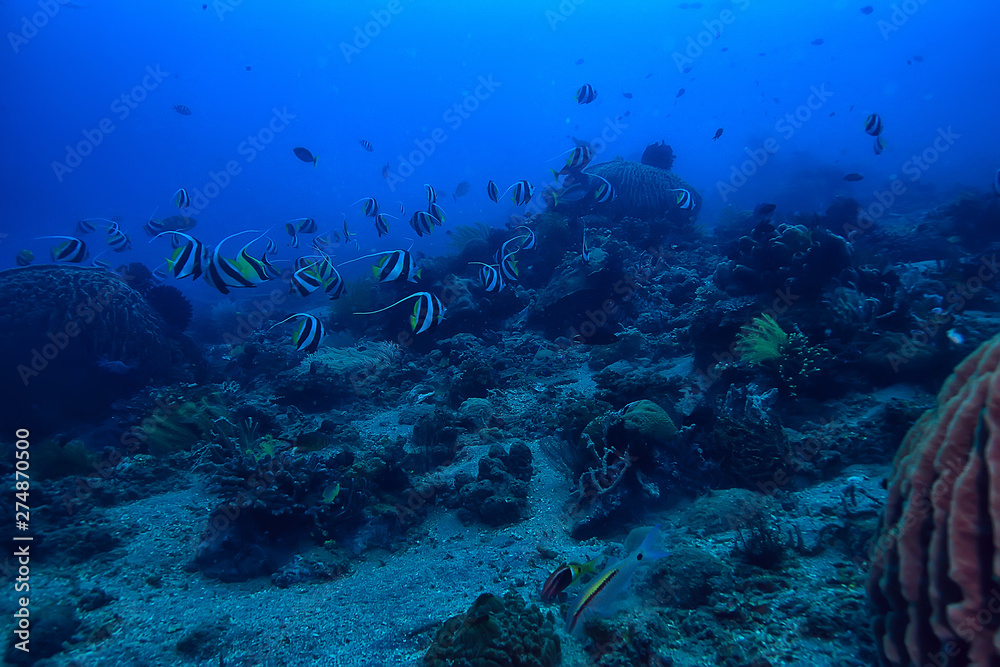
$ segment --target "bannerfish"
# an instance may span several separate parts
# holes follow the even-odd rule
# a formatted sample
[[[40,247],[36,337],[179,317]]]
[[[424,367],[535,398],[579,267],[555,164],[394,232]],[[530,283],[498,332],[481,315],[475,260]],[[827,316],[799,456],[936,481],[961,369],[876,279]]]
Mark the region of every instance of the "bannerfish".
[[[192,113],[191,109],[187,106],[182,104],[178,104],[172,108],[179,114],[185,116],[190,116]]]
[[[575,100],[580,104],[587,104],[592,102],[597,98],[597,93],[593,86],[589,84],[585,84],[576,91]]]
[[[372,145],[369,141],[362,139],[360,140],[359,141],[360,145],[368,152],[373,152],[373,147]]]
[[[877,136],[881,134],[883,130],[883,125],[881,117],[876,113],[872,113],[867,116],[865,124],[865,132],[872,136]]]

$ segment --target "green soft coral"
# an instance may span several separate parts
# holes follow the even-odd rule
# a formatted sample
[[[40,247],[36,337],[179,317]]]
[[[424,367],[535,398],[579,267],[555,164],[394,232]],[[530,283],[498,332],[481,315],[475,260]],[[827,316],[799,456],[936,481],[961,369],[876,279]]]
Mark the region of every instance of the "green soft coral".
[[[752,365],[759,365],[767,361],[780,359],[789,340],[789,336],[770,315],[766,314],[761,317],[755,318],[751,324],[744,327],[736,342],[735,350],[741,359]]]

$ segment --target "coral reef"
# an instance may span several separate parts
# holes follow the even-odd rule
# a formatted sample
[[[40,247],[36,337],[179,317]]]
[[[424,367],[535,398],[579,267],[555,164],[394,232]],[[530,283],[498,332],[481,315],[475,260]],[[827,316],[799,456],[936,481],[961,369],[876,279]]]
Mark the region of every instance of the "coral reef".
[[[937,407],[925,413],[908,433],[895,457],[879,534],[873,548],[868,588],[873,626],[882,663],[894,665],[924,664],[928,659],[939,664],[993,664],[1000,660],[1000,651],[994,641],[998,618],[992,609],[998,572],[997,523],[1000,510],[993,490],[999,482],[996,466],[1000,429],[1000,336],[986,342],[956,368],[938,395]]]
[[[11,398],[0,420],[5,423],[14,416],[43,425],[52,421],[38,412],[42,403],[47,414],[92,417],[106,412],[112,400],[134,389],[140,381],[163,380],[182,371],[183,353],[160,316],[125,280],[107,270],[72,266],[39,265],[0,271],[0,292],[5,295],[0,308],[0,392]],[[126,373],[110,373],[98,364],[119,364]]]
[[[781,224],[776,227],[766,222],[757,225],[748,235],[743,236],[728,249],[729,260],[718,265],[714,278],[716,285],[731,296],[748,295],[780,290],[797,300],[801,298],[814,299],[820,296],[824,287],[834,278],[851,265],[852,245],[844,238],[821,227],[802,224]]]
[[[696,217],[701,207],[701,196],[694,187],[672,172],[654,166],[622,160],[616,160],[590,166],[586,173],[602,177],[610,182],[617,195],[614,199],[599,206],[599,210],[613,216],[656,217],[665,215],[673,219],[686,219]],[[682,210],[679,205],[678,189],[684,189],[690,192],[694,201],[692,210]]]
[[[675,157],[671,146],[666,144],[664,140],[657,143],[649,144],[643,152],[640,161],[643,164],[669,171],[673,165]]]
[[[478,475],[474,481],[469,474],[459,473],[455,478],[455,504],[459,507],[458,516],[465,521],[475,518],[489,525],[500,526],[518,522],[527,516],[528,483],[533,472],[531,450],[522,443],[513,443],[507,452],[498,442],[491,446],[488,454],[479,460]]]
[[[465,664],[481,667],[503,667],[509,665],[524,667],[554,667],[561,663],[561,642],[554,629],[555,620],[550,612],[544,616],[535,604],[528,608],[516,593],[508,592],[501,598],[488,593],[480,595],[466,613],[449,618],[438,631],[434,642],[424,656],[424,665],[431,667]]]

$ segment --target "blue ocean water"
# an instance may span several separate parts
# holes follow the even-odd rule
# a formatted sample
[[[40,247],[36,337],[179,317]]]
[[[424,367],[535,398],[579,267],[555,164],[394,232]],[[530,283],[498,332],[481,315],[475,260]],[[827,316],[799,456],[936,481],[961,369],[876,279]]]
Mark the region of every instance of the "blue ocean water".
[[[995,332],[996,288],[981,271],[996,244],[1000,169],[994,38],[1000,6],[993,2],[734,0],[656,3],[640,0],[277,2],[251,1],[0,0],[4,204],[0,212],[0,279],[17,281],[18,264],[51,265],[53,246],[75,237],[87,241],[87,258],[162,268],[174,249],[143,229],[148,221],[183,214],[198,220],[188,233],[211,248],[225,238],[228,258],[259,234],[274,240],[279,270],[312,253],[313,237],[351,230],[329,250],[352,287],[372,282],[369,256],[404,248],[435,269],[428,281],[374,289],[351,303],[373,311],[411,293],[459,294],[441,332],[414,332],[425,313],[371,321],[344,312],[303,352],[301,323],[328,321],[326,298],[277,301],[232,344],[226,338],[273,288],[263,283],[225,295],[204,280],[168,279],[194,307],[195,320],[170,363],[152,360],[160,333],[129,329],[108,348],[74,346],[55,305],[34,332],[3,310],[0,337],[22,346],[4,358],[0,398],[15,408],[0,422],[39,433],[33,452],[46,447],[42,525],[52,536],[38,563],[45,602],[71,599],[87,633],[65,632],[64,664],[424,664],[424,653],[447,643],[437,629],[486,593],[516,590],[532,605],[557,566],[614,554],[634,566],[633,527],[662,524],[664,556],[638,607],[659,610],[583,637],[565,617],[591,600],[556,592],[530,627],[561,639],[563,664],[895,664],[869,632],[863,581],[872,555],[852,535],[874,536],[896,445],[955,365]],[[676,217],[681,197],[656,215],[605,215],[591,179],[582,208],[552,206],[572,185],[552,178],[575,147],[588,146],[593,164],[639,160],[656,141],[671,145],[674,173],[700,196],[693,215]],[[212,563],[212,520],[247,521],[248,510],[227,496],[263,465],[292,472],[306,492],[267,487],[274,515],[239,526],[249,546]],[[231,619],[246,611],[247,636],[228,627],[203,649],[205,613],[162,603],[154,648],[124,630],[162,590],[203,590]],[[768,528],[712,524],[745,500],[742,493],[776,497],[785,561],[736,557]],[[539,247],[516,249],[521,272],[498,296],[477,281],[478,263],[500,262],[510,240],[531,227]],[[749,362],[748,337],[766,347],[768,313],[774,349],[800,345],[799,386],[781,370]],[[731,464],[728,420],[789,450]],[[179,410],[191,419],[138,454],[120,434]],[[465,258],[448,233],[482,224],[494,229],[489,252]],[[162,547],[140,540],[168,535],[175,520],[187,531],[150,573],[129,560]],[[448,219],[422,236],[410,225],[411,214],[426,207],[431,184]],[[785,249],[806,237],[791,269],[739,247],[775,241]],[[103,227],[83,235],[78,220],[113,219],[132,244],[121,253],[108,248]],[[862,214],[862,238],[819,218],[845,201]],[[810,257],[836,266],[814,281],[801,258],[831,230],[839,245]],[[57,565],[112,593],[113,603],[64,583]],[[645,434],[628,449],[611,447],[613,430],[626,423]],[[362,208],[366,197],[392,217],[383,237]],[[318,224],[292,248],[285,224],[304,217]],[[510,188],[525,179],[535,190],[528,206],[512,201]],[[108,464],[86,474],[52,464],[52,459]],[[747,639],[779,614],[788,634],[769,627],[773,641]],[[815,457],[793,447],[813,438],[837,453]],[[20,283],[0,300],[43,299]],[[595,616],[611,616],[618,599],[595,601]],[[1,471],[15,473],[6,433]],[[600,503],[621,491],[624,515]],[[297,627],[293,631],[258,612],[263,606]],[[286,518],[308,505],[308,527]],[[676,592],[692,581],[709,581],[705,591]],[[315,628],[298,619],[324,609]],[[618,575],[611,558],[594,573]],[[588,104],[578,100],[585,85],[597,92]],[[816,517],[844,519],[832,531]],[[145,363],[169,367],[156,378]],[[336,553],[336,566],[314,554]]]

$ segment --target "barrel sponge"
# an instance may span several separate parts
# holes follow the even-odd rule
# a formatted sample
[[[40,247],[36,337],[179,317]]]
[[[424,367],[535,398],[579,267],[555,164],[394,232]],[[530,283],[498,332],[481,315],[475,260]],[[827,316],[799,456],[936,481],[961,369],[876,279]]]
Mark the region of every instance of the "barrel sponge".
[[[983,344],[955,369],[938,396],[937,406],[923,415],[909,431],[897,453],[887,487],[888,494],[878,538],[872,548],[868,590],[873,629],[883,665],[1000,665],[1000,618],[996,605],[1000,575],[1000,335]]]
[[[610,182],[616,193],[616,197],[603,205],[603,209],[616,216],[628,215],[641,218],[666,214],[670,217],[683,218],[694,217],[702,207],[702,197],[694,188],[673,172],[640,163],[623,160],[616,160],[593,165],[587,168],[586,173],[599,176]],[[691,211],[682,211],[678,205],[679,189],[686,189],[692,194],[695,204]]]
[[[112,364],[111,370],[146,380],[162,377],[168,372],[178,345],[167,334],[163,321],[141,296],[117,275],[103,269],[63,265],[36,265],[0,271],[0,367],[0,388],[23,401],[25,406],[35,403],[47,403],[50,407],[64,395],[82,406],[106,384],[108,370],[101,370],[101,364]]]

